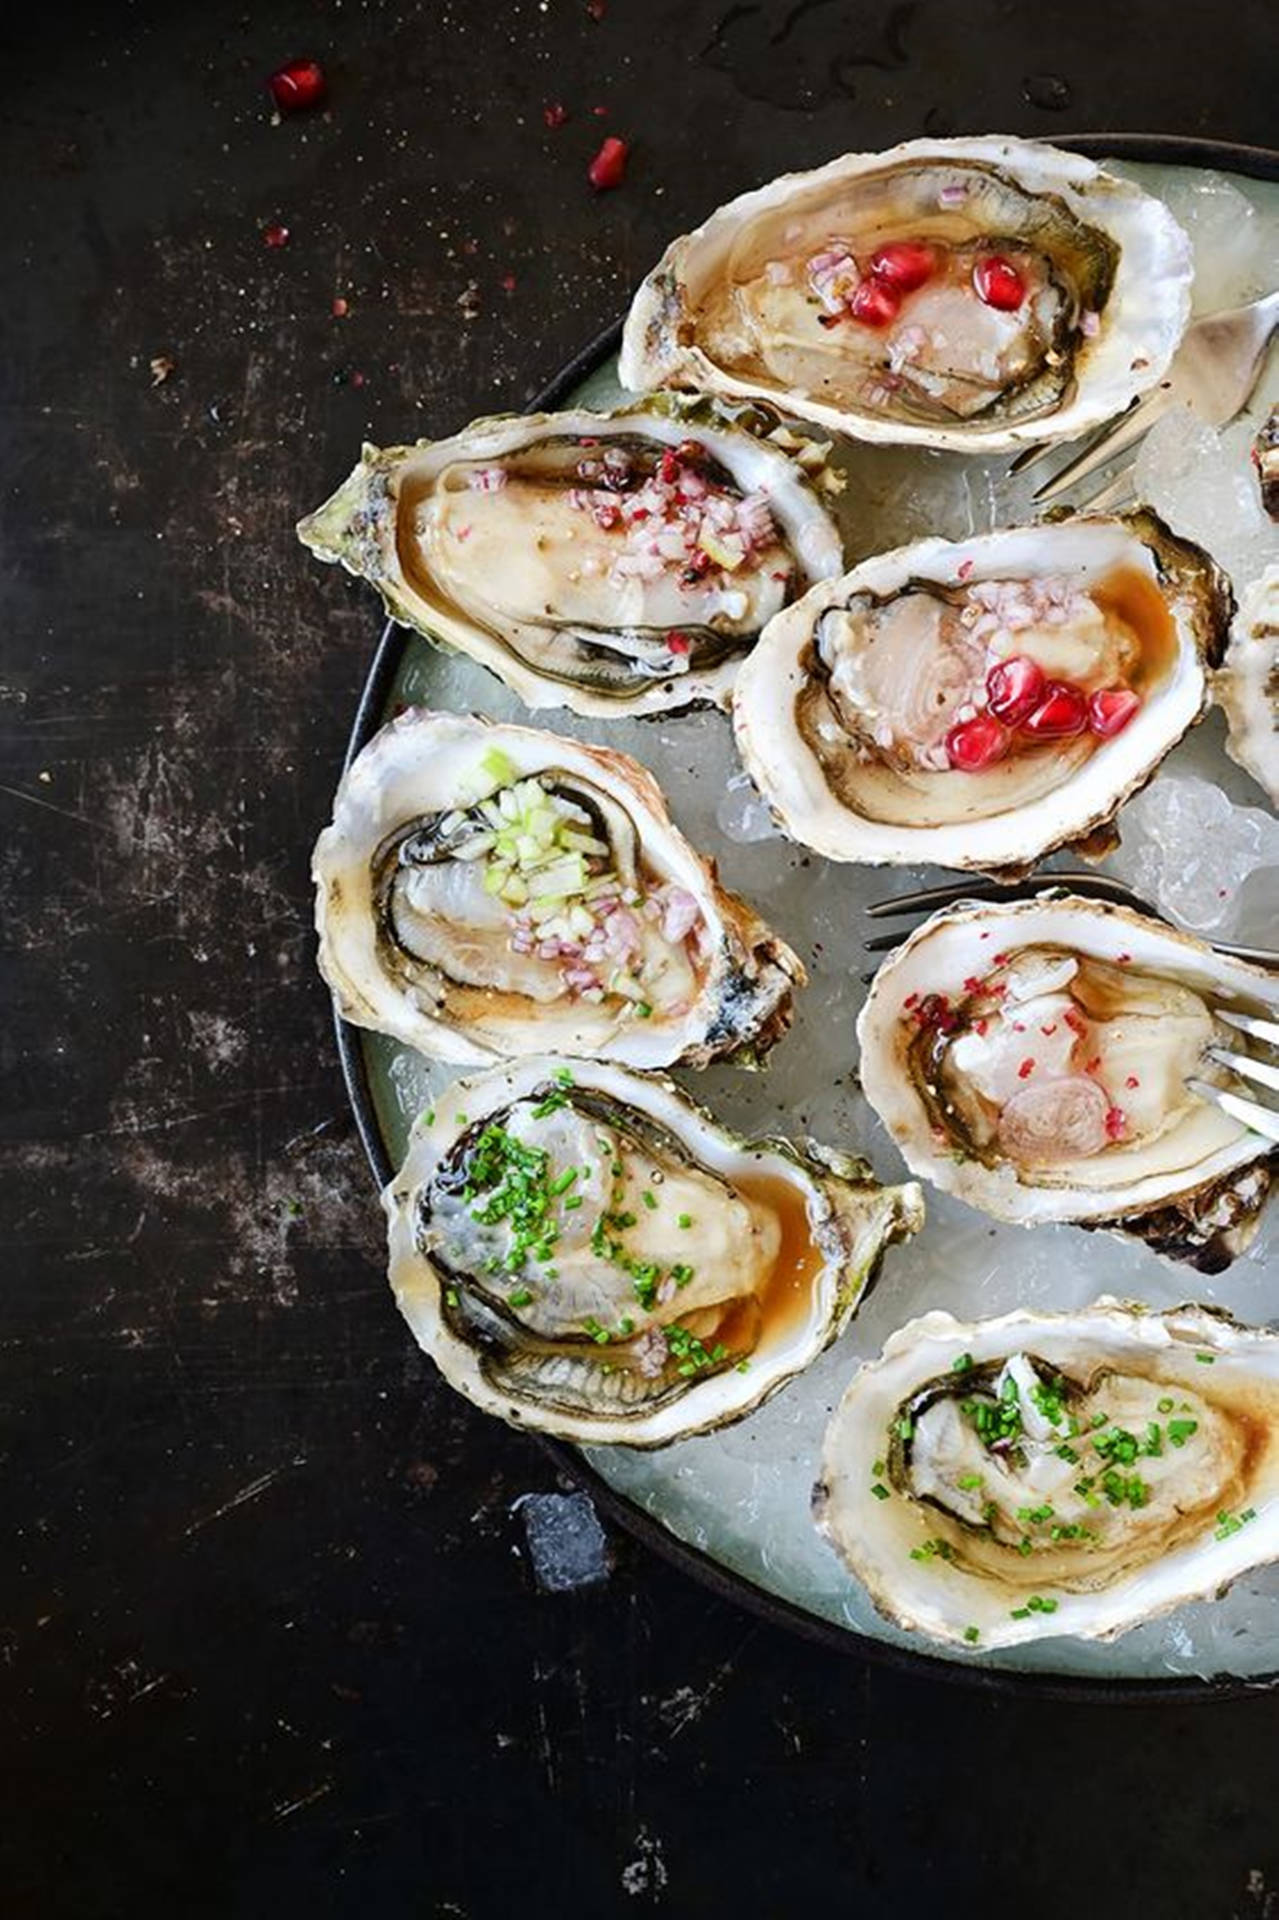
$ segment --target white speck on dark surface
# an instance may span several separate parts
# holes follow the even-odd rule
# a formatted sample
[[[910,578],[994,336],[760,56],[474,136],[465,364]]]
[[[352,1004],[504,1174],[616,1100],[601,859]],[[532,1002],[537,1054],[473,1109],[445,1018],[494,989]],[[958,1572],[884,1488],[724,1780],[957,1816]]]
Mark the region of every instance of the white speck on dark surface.
[[[647,1896],[655,1903],[659,1900],[667,1887],[669,1877],[663,1857],[661,1841],[641,1825],[635,1840],[635,1857],[622,1869],[621,1882],[624,1892],[633,1897]]]

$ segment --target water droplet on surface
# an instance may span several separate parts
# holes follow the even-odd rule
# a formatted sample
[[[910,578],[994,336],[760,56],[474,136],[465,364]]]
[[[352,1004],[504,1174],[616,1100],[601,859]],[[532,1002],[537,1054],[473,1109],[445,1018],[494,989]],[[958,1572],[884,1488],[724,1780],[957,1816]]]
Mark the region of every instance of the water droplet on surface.
[[[1063,111],[1071,105],[1073,97],[1072,88],[1066,80],[1054,74],[1038,74],[1025,77],[1022,83],[1023,96],[1029,104],[1046,111]]]

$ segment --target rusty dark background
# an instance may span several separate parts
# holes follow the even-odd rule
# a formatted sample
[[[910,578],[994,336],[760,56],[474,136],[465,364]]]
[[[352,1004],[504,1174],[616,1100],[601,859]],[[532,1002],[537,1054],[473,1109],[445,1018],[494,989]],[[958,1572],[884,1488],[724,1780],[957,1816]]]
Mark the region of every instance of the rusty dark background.
[[[1261,1920],[1279,1910],[1279,1700],[1122,1708],[987,1695],[823,1653],[709,1595],[610,1527],[595,1581],[556,1592],[524,1495],[565,1493],[541,1452],[445,1393],[405,1336],[382,1280],[379,1213],[345,1107],[309,930],[307,850],[325,812],[378,625],[370,600],[306,560],[290,529],[348,467],[359,442],[451,430],[473,413],[519,404],[610,319],[671,233],[769,173],[922,132],[1150,130],[1262,143],[1275,137],[1276,28],[1272,0],[1185,6],[985,0],[650,0],[322,4],[100,3],[1,12],[0,684],[5,1243],[0,1282],[5,1541],[0,1577],[0,1911],[10,1920],[361,1915],[361,1920],[664,1911],[674,1916],[975,1913],[1011,1899],[1041,1919]],[[298,52],[323,61],[332,87],[326,110],[273,125],[262,78]],[[604,132],[633,142],[626,186],[595,197],[584,168]]]

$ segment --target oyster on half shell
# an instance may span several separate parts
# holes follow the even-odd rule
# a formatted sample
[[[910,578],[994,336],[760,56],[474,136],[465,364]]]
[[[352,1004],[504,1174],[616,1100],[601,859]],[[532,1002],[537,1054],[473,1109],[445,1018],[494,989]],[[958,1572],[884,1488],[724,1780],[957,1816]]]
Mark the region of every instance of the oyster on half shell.
[[[1238,613],[1222,666],[1213,681],[1214,696],[1224,711],[1228,728],[1227,751],[1266,791],[1273,805],[1279,808],[1279,566],[1271,566],[1243,592]]]
[[[982,1652],[1057,1634],[1108,1639],[1185,1601],[1219,1596],[1241,1573],[1279,1558],[1279,1336],[1194,1305],[1161,1313],[1103,1298],[1090,1308],[1064,1313],[1019,1312],[969,1324],[932,1311],[891,1335],[880,1358],[859,1369],[828,1426],[814,1502],[816,1522],[881,1612],[898,1625]]]
[[[1267,1195],[1279,1151],[1198,1090],[1209,1085],[1244,1094],[1250,1090],[1211,1050],[1246,1053],[1252,1043],[1222,1013],[1277,1015],[1279,976],[1227,956],[1157,920],[1097,901],[1048,892],[1006,905],[963,903],[932,916],[879,969],[858,1021],[862,1088],[915,1173],[1001,1220],[1024,1226],[1062,1221],[1118,1229],[1144,1239],[1158,1252],[1211,1273],[1224,1268],[1249,1243]]]
[[[415,1129],[404,1166],[385,1191],[392,1287],[415,1336],[452,1385],[482,1408],[516,1424],[584,1443],[653,1447],[742,1418],[815,1358],[842,1329],[873,1280],[887,1245],[918,1230],[923,1214],[918,1186],[880,1187],[862,1162],[809,1145],[737,1139],[663,1077],[630,1073],[603,1061],[528,1059],[452,1085]]]
[[[548,1051],[587,1053],[645,1067],[763,1054],[790,1024],[792,991],[806,979],[799,958],[737,897],[718,885],[712,864],[697,855],[674,826],[652,775],[628,756],[540,731],[414,708],[382,729],[350,765],[313,856],[320,966],[344,1017],[445,1060],[467,1063]]]
[[[1040,143],[993,137],[909,142],[882,153],[849,154],[811,172],[786,175],[723,206],[699,229],[674,241],[635,297],[622,339],[621,378],[632,389],[668,386],[775,401],[787,411],[858,439],[992,452],[1075,435],[1117,413],[1163,376],[1188,320],[1192,261],[1189,241],[1162,203],[1084,159]]]
[[[837,482],[816,445],[783,435],[795,459],[768,435],[783,432],[772,411],[661,396],[605,415],[585,411],[480,419],[449,439],[384,449],[366,446],[357,468],[325,504],[298,525],[299,538],[322,560],[337,561],[378,588],[390,617],[467,654],[498,675],[531,708],[564,707],[597,718],[671,710],[697,703],[724,705],[737,667],[767,619],[814,582],[840,571],[842,542],[822,498]]]
[[[1015,876],[1057,847],[1097,835],[1206,709],[1209,667],[1221,657],[1232,603],[1226,578],[1202,550],[1173,535],[1151,512],[1115,516],[1085,516],[994,532],[953,543],[934,538],[872,557],[838,581],[824,582],[771,621],[734,688],[734,722],[740,751],[751,778],[791,836],[830,858],[872,864],[922,862]]]

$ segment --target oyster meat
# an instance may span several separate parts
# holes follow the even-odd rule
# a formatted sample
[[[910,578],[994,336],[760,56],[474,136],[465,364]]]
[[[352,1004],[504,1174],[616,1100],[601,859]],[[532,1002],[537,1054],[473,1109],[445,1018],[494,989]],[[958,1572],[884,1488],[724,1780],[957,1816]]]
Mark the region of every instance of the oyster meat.
[[[1203,1093],[1211,1085],[1246,1095],[1251,1090],[1214,1051],[1244,1055],[1252,1044],[1228,1017],[1279,1012],[1279,976],[1224,955],[1157,920],[1083,898],[1049,893],[1006,905],[960,904],[925,921],[879,970],[858,1021],[862,1087],[915,1173],[998,1218],[1024,1226],[1063,1221],[1120,1229],[1145,1239],[1156,1251],[1209,1272],[1221,1270],[1246,1246],[1256,1227],[1279,1153]]]
[[[791,836],[830,858],[870,864],[921,862],[1014,875],[1059,846],[1105,832],[1121,803],[1140,787],[1207,706],[1207,667],[1221,658],[1232,603],[1225,577],[1206,555],[1144,511],[996,531],[955,544],[934,538],[870,558],[840,580],[823,583],[770,622],[734,689],[734,722],[740,751],[751,778]]]
[[[917,1186],[880,1187],[864,1163],[814,1147],[736,1139],[663,1077],[632,1074],[605,1061],[527,1059],[454,1084],[415,1128],[404,1167],[386,1190],[392,1288],[415,1336],[451,1384],[485,1410],[521,1425],[580,1442],[651,1447],[738,1420],[808,1364],[840,1332],[874,1278],[886,1246],[918,1229],[923,1209]]]
[[[1275,405],[1255,437],[1252,449],[1252,460],[1257,473],[1259,489],[1263,506],[1271,519],[1279,520],[1279,405]]]
[[[1213,691],[1225,714],[1228,728],[1227,751],[1266,791],[1273,805],[1279,808],[1279,566],[1272,566],[1244,592],[1221,669],[1214,677]]]
[[[392,618],[467,654],[498,675],[531,708],[559,707],[606,718],[726,701],[736,669],[768,618],[814,582],[840,571],[843,547],[822,495],[837,483],[814,444],[801,442],[793,459],[768,434],[783,433],[773,412],[662,397],[609,414],[583,412],[481,419],[448,440],[381,449],[366,445],[359,465],[332,497],[297,527],[304,545],[376,585]]]
[[[908,142],[883,153],[847,155],[811,172],[787,175],[720,208],[701,228],[674,241],[635,297],[624,331],[620,377],[632,389],[673,386],[732,396],[772,399],[790,412],[855,438],[989,451],[1076,435],[1117,413],[1163,376],[1188,320],[1192,262],[1189,241],[1163,204],[1087,160],[1035,142],[989,138]]]
[[[724,889],[674,826],[651,774],[624,755],[538,731],[414,708],[381,730],[351,764],[337,792],[332,823],[319,837],[313,860],[320,966],[346,1019],[406,1041],[430,1056],[463,1063],[555,1050],[597,1055],[645,1067],[764,1053],[790,1024],[792,989],[806,978],[800,961],[741,900]]]
[[[1219,1311],[1190,1306],[1160,1313],[1107,1299],[1069,1314],[1019,1312],[969,1325],[932,1311],[891,1335],[880,1358],[858,1371],[828,1427],[814,1503],[816,1522],[883,1614],[898,1625],[982,1652],[1057,1634],[1108,1639],[1187,1600],[1218,1597],[1241,1573],[1279,1558],[1279,1334],[1239,1325]]]

